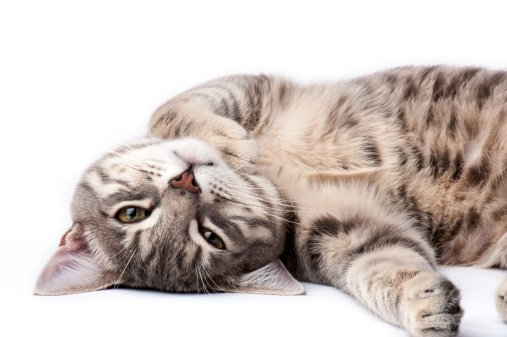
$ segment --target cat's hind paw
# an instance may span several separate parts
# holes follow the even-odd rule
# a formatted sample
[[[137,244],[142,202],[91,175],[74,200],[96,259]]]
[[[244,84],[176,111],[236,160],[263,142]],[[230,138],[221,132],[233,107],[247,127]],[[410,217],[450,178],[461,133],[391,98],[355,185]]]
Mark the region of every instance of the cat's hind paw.
[[[503,320],[503,321],[507,323],[507,279],[503,281],[503,282],[498,289],[495,295],[495,302],[497,310],[498,313]]]

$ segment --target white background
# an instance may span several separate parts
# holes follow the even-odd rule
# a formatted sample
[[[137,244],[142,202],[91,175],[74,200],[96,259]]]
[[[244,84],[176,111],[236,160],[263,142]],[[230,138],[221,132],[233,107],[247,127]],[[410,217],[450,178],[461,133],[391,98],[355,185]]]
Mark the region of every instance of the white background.
[[[478,65],[507,70],[507,6],[500,1],[397,1],[355,2],[291,1],[164,1],[0,1],[0,190],[0,304],[0,335],[81,336],[123,335],[166,336],[218,335],[225,336],[293,335],[298,336],[407,336],[404,332],[375,318],[349,297],[332,288],[307,285],[307,296],[285,297],[227,294],[201,295],[181,295],[123,289],[60,297],[40,297],[30,295],[38,273],[58,244],[60,236],[71,224],[69,206],[74,187],[82,171],[96,158],[114,144],[145,133],[150,114],[167,99],[185,89],[214,77],[237,73],[274,73],[305,81],[341,79],[399,65],[424,64]],[[495,313],[493,301],[494,289],[507,274],[503,271],[482,271],[447,267],[444,271],[461,288],[466,312],[460,336],[507,336],[507,326],[501,324]]]

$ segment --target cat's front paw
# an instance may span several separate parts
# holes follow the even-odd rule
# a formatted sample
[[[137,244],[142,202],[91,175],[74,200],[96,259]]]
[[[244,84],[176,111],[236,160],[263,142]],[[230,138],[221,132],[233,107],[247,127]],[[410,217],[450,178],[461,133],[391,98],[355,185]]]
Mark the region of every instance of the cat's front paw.
[[[507,279],[503,281],[503,282],[498,289],[496,293],[495,303],[496,305],[497,311],[501,318],[507,323]]]
[[[221,117],[215,116],[216,120],[214,124],[209,126],[205,133],[202,134],[203,140],[216,149],[224,161],[234,170],[246,172],[253,170],[258,159],[259,155],[257,144],[254,140],[248,137],[246,130],[237,123],[231,120]]]
[[[400,308],[400,311],[403,316],[403,323],[406,330],[414,337],[441,337],[456,336],[458,331],[463,312],[460,306],[460,294],[458,289],[447,279],[441,275],[435,272],[421,272],[404,285],[403,295]]]
[[[204,142],[211,147],[215,149],[223,160],[234,170],[244,172],[249,172],[255,169],[255,164],[258,160],[259,154],[258,148],[255,140],[249,138],[246,130],[238,123],[230,119],[209,113],[197,113],[193,111],[186,114],[180,113],[179,110],[170,110],[163,107],[153,116],[149,129],[149,135],[164,139],[194,138]]]

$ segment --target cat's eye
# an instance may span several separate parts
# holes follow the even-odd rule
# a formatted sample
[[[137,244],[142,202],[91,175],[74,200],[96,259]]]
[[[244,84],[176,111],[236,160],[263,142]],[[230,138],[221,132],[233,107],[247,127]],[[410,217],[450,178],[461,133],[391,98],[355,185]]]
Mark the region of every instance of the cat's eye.
[[[217,249],[225,249],[225,245],[221,238],[213,232],[208,229],[201,226],[200,228],[199,226],[199,231],[204,238]]]
[[[143,208],[139,207],[132,206],[128,206],[120,209],[117,213],[115,217],[120,221],[126,223],[130,223],[140,221],[144,219],[149,215],[149,211]]]

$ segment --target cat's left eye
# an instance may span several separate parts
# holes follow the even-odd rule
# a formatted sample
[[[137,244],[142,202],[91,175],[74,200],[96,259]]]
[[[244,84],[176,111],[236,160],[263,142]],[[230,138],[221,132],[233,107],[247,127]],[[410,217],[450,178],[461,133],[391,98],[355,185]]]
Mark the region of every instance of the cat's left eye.
[[[119,210],[116,215],[115,218],[122,222],[127,223],[131,223],[143,220],[144,219],[149,215],[149,211],[143,208],[139,207],[131,206],[127,206],[129,207],[124,207]]]
[[[201,226],[200,228],[199,226],[199,231],[206,240],[216,248],[219,249],[225,249],[225,245],[221,238],[213,232],[208,229]]]

